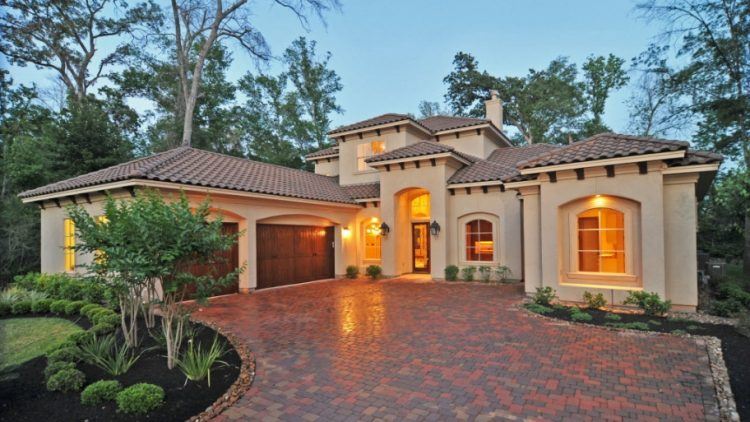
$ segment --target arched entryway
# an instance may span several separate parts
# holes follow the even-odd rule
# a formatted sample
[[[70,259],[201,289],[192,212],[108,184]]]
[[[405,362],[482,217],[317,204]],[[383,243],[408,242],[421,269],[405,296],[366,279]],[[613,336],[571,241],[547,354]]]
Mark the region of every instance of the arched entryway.
[[[400,273],[430,273],[432,264],[431,259],[430,221],[431,213],[431,199],[430,192],[421,188],[409,188],[396,193],[394,203],[397,228],[396,233],[398,237],[396,244],[396,267]]]

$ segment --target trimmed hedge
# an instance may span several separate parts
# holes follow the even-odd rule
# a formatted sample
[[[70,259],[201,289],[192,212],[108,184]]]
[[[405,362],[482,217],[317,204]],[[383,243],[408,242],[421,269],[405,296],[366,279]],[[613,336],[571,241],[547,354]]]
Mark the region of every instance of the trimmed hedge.
[[[161,387],[153,384],[143,383],[139,383],[125,389],[118,393],[116,397],[116,401],[118,406],[118,411],[130,414],[145,414],[158,407],[163,403],[165,393]]]
[[[31,312],[32,302],[27,300],[23,300],[13,303],[11,306],[11,310],[12,314],[17,315],[25,314]]]
[[[76,369],[76,364],[72,362],[59,361],[55,362],[49,363],[44,370],[45,381],[47,381],[54,375],[58,372],[62,370],[69,369]]]
[[[52,299],[41,299],[32,303],[32,307],[31,308],[32,312],[37,313],[45,313],[49,312],[49,310],[50,306],[53,301]]]
[[[50,377],[47,383],[47,389],[50,391],[58,391],[62,392],[79,391],[83,386],[85,382],[85,374],[79,370],[75,369],[62,369]]]
[[[56,362],[78,362],[80,359],[80,351],[77,347],[73,346],[66,346],[53,351],[47,354],[47,360],[49,364]]]
[[[56,314],[60,315],[65,313],[65,308],[69,305],[70,301],[63,299],[53,301],[50,305],[50,312]]]
[[[93,406],[101,404],[107,401],[112,401],[116,399],[117,395],[122,389],[122,385],[116,380],[101,380],[91,384],[84,389],[81,394],[81,404],[89,406]]]
[[[66,315],[72,315],[78,313],[81,308],[87,304],[89,303],[85,301],[72,301],[65,305],[64,311]]]

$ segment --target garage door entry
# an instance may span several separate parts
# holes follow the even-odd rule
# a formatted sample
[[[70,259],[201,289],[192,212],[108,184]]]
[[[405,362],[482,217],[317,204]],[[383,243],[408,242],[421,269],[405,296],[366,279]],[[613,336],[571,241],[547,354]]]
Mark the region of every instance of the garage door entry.
[[[257,228],[257,245],[258,289],[281,286],[334,277],[334,234],[333,227],[283,225],[259,224]]]
[[[214,277],[223,277],[237,269],[239,265],[239,256],[237,242],[229,250],[216,252],[220,259],[213,265],[197,264],[191,265],[190,272],[195,275],[210,275]],[[213,296],[232,294],[238,292],[239,282],[236,278],[213,292]],[[223,223],[222,228],[222,234],[235,235],[238,233],[238,223]],[[188,286],[186,290],[186,298],[190,299],[194,298],[195,286]]]

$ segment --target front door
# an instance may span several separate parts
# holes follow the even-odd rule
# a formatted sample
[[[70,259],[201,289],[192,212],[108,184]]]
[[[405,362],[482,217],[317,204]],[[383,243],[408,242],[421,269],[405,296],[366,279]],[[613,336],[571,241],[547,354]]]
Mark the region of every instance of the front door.
[[[413,272],[430,273],[430,248],[429,223],[412,223],[413,268]]]

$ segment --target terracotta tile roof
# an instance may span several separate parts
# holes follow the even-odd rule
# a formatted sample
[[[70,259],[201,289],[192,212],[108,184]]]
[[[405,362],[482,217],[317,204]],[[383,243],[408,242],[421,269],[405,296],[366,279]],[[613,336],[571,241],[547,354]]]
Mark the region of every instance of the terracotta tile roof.
[[[347,125],[341,126],[329,132],[329,136],[338,133],[386,124],[404,120],[410,120],[416,123],[418,123],[408,115],[395,113],[387,113],[382,115]]]
[[[560,148],[550,151],[535,158],[529,159],[518,163],[518,168],[523,169],[604,159],[683,150],[688,150],[688,142],[667,140],[610,133],[602,133]]]
[[[490,120],[465,117],[449,116],[444,116],[434,116],[418,120],[418,122],[433,132],[437,132],[471,126],[491,123]]]
[[[707,151],[688,150],[685,157],[682,159],[674,161],[669,163],[670,166],[677,166],[694,165],[716,163],[723,161],[723,155]]]
[[[511,177],[519,175],[516,165],[518,162],[538,156],[552,150],[559,148],[559,146],[546,144],[534,144],[526,146],[516,147],[498,148],[485,160],[481,160],[459,170],[449,179],[448,184],[454,184],[504,180]]]
[[[373,163],[391,160],[425,156],[444,153],[452,153],[470,162],[475,162],[480,160],[479,158],[457,151],[453,147],[433,141],[421,141],[416,143],[389,151],[366,159],[365,162],[369,163]]]
[[[351,198],[356,199],[361,199],[380,198],[380,182],[374,182],[372,183],[367,183],[350,185],[340,186]]]
[[[186,147],[182,147],[118,165],[21,193],[20,197],[25,198],[111,182],[132,179],[143,179],[217,188],[339,203],[354,203],[353,199],[339,186],[336,179],[304,171]]]
[[[306,155],[305,158],[309,160],[315,158],[320,157],[324,157],[329,156],[338,155],[338,146],[331,146],[333,147],[326,148],[321,150],[315,151]]]

